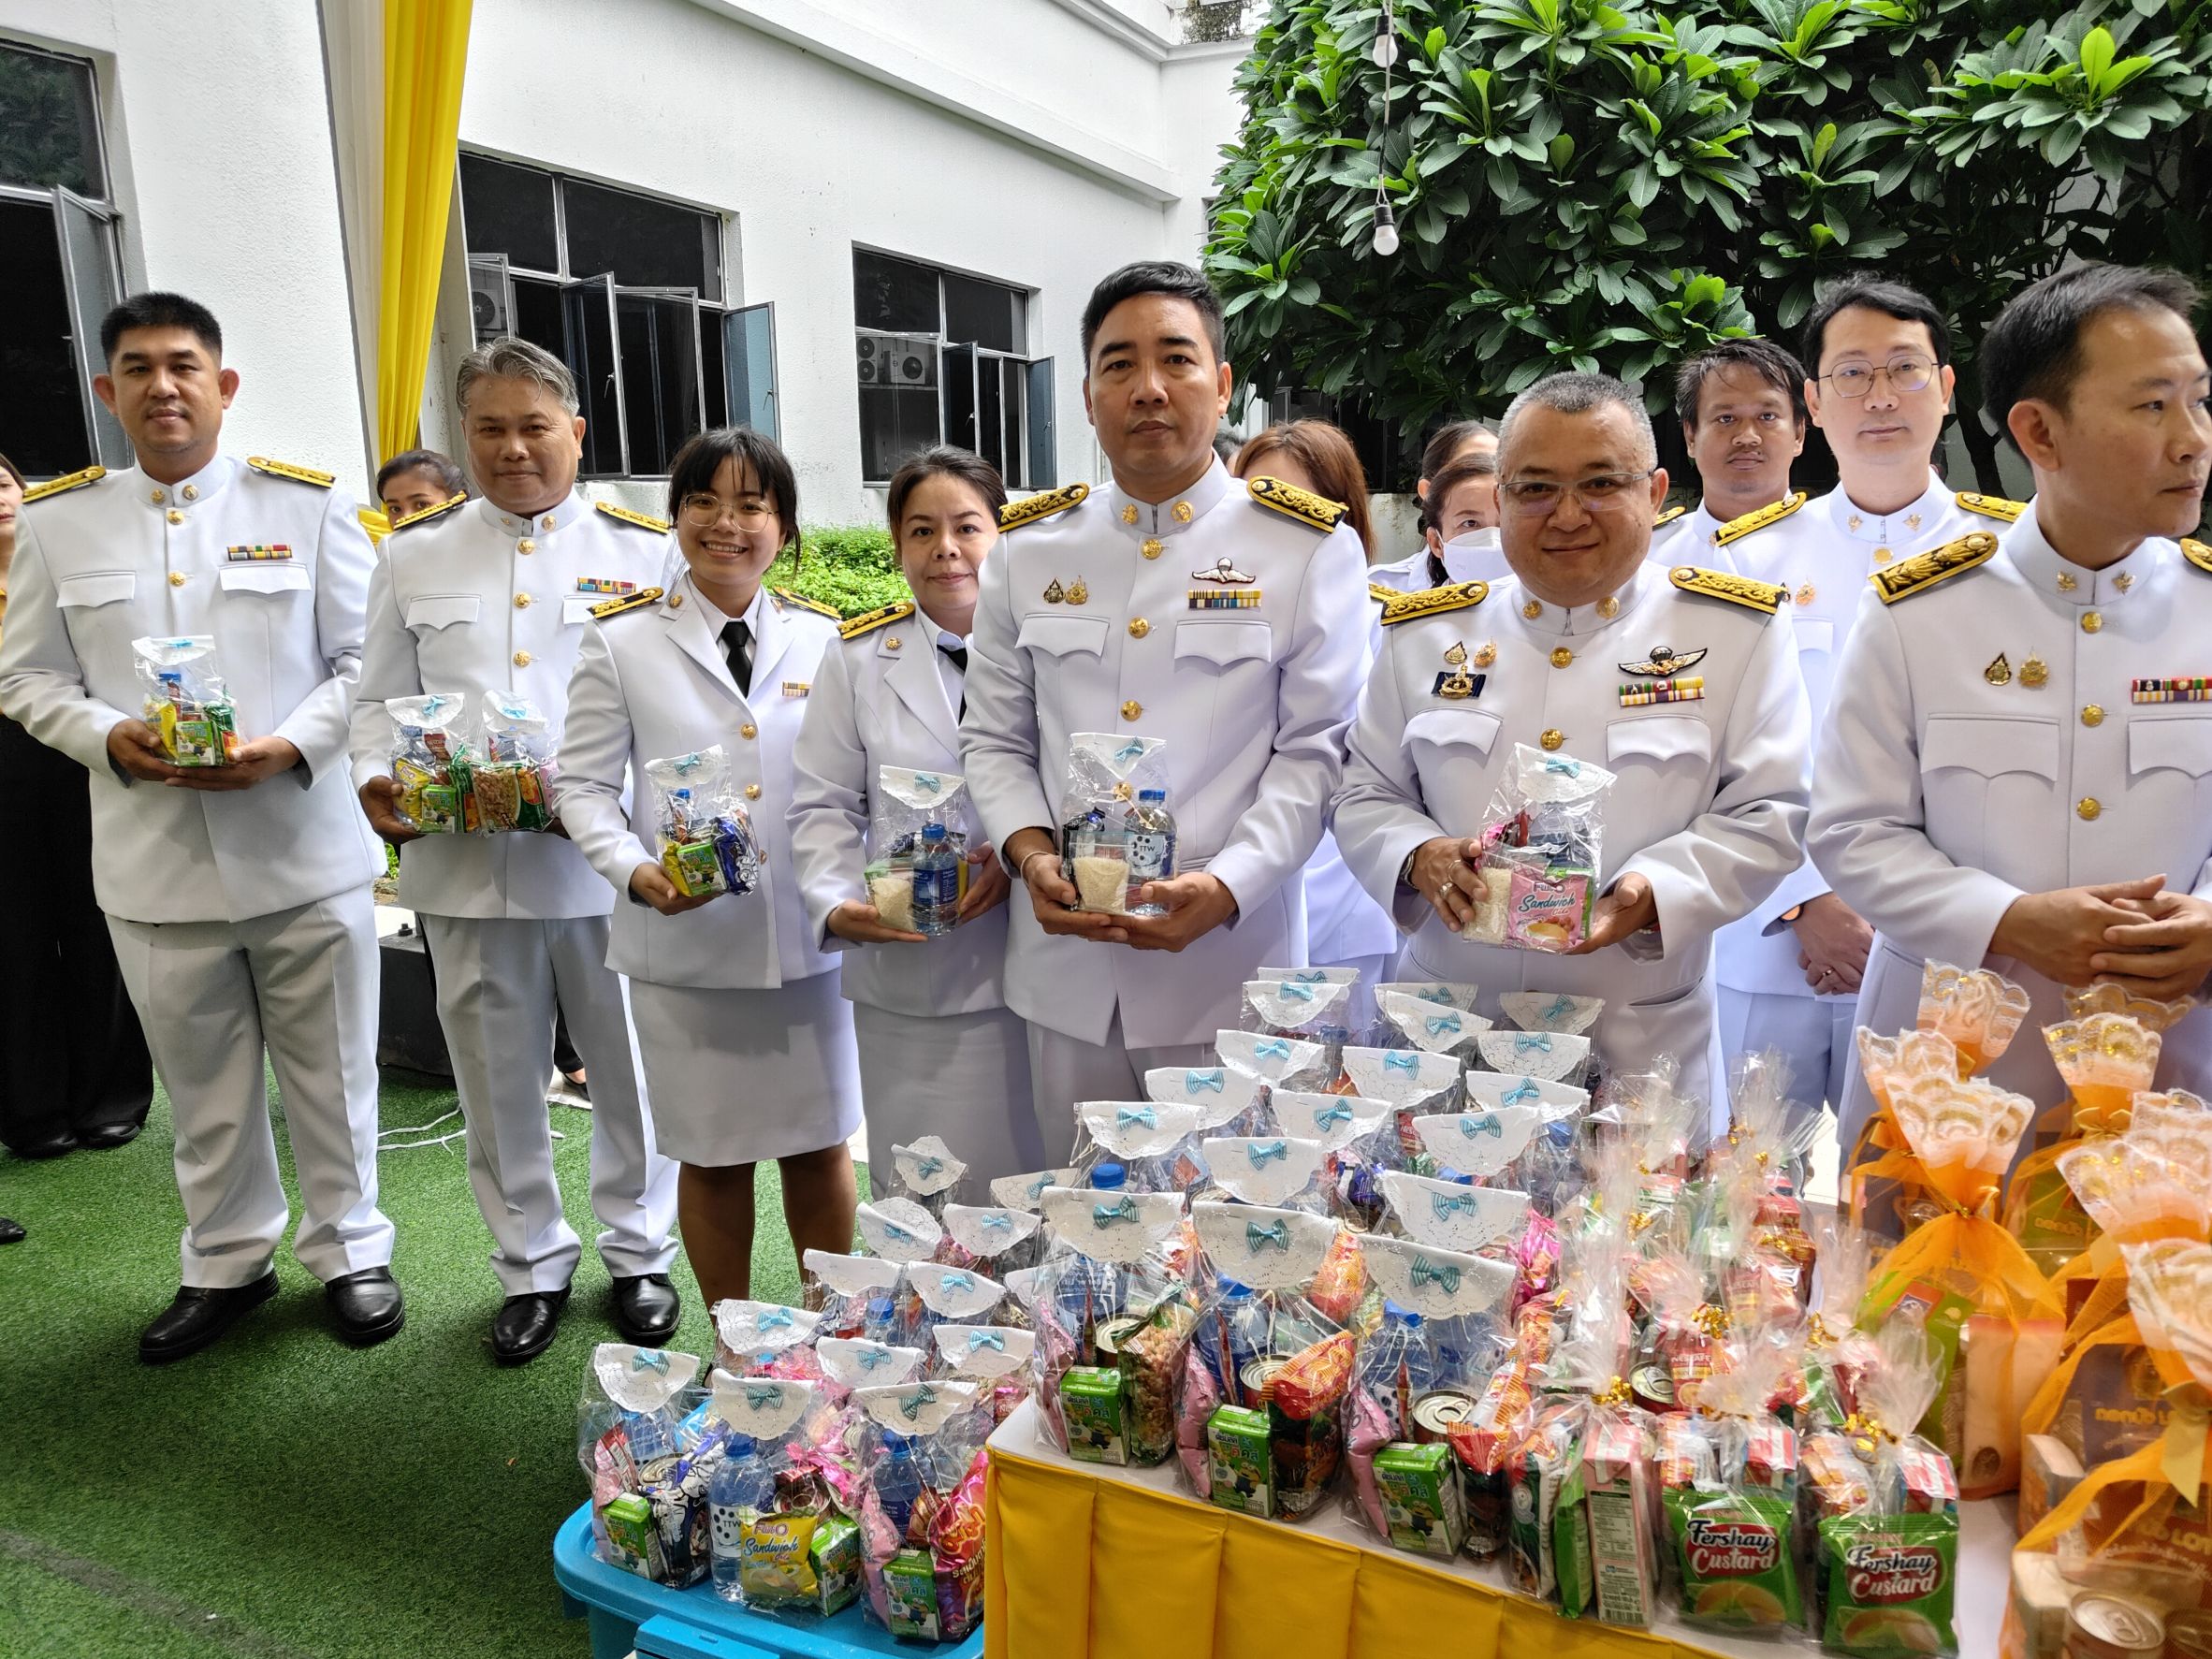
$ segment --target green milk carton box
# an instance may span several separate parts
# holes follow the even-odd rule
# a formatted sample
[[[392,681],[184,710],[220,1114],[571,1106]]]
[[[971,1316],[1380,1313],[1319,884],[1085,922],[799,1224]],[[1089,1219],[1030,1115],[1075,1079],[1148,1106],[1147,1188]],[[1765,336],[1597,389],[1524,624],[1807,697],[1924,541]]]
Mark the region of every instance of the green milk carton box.
[[[1270,1442],[1270,1418],[1265,1410],[1225,1405],[1216,1408],[1207,1422],[1211,1501],[1218,1506],[1264,1518],[1273,1514],[1273,1468]]]
[[[1067,1372],[1060,1382],[1061,1412],[1071,1459],[1112,1465],[1127,1465],[1128,1459],[1121,1373],[1113,1367],[1077,1367]]]
[[[1457,1554],[1464,1540],[1466,1528],[1463,1497],[1448,1445],[1400,1443],[1390,1444],[1376,1453],[1373,1469],[1392,1546],[1402,1550],[1448,1559]]]

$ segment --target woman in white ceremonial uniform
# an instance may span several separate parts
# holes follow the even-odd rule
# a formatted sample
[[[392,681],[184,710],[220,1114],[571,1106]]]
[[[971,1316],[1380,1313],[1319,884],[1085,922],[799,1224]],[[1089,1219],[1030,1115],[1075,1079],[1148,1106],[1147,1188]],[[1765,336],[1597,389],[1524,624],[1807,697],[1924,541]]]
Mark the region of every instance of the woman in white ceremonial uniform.
[[[842,987],[853,1006],[871,1175],[887,1179],[893,1146],[936,1133],[968,1167],[970,1185],[1040,1168],[1051,1161],[1032,1104],[1026,1024],[1004,1006],[1008,879],[963,795],[947,827],[966,830],[970,880],[956,930],[935,939],[889,924],[870,901],[865,872],[870,805],[885,766],[958,777],[960,708],[981,567],[996,540],[1005,488],[991,464],[966,450],[939,446],[911,458],[890,482],[887,505],[892,531],[914,602],[888,605],[847,621],[817,677],[794,755],[793,855],[813,940],[842,956]]]
[[[812,684],[837,634],[833,611],[763,584],[769,564],[798,539],[796,488],[789,459],[772,441],[747,428],[721,428],[691,438],[671,462],[670,504],[684,566],[669,583],[597,607],[573,678],[555,795],[560,817],[587,858],[630,901],[615,906],[609,965],[628,977],[659,1149],[680,1164],[677,1225],[706,1304],[749,1295],[756,1162],[773,1158],[780,1166],[786,1216],[794,1248],[849,1249],[856,1208],[855,1178],[846,1142],[861,1123],[851,1009],[802,907],[786,820],[793,793],[792,754]],[[750,894],[686,897],[662,866],[648,762],[720,748],[761,848],[761,878]]]

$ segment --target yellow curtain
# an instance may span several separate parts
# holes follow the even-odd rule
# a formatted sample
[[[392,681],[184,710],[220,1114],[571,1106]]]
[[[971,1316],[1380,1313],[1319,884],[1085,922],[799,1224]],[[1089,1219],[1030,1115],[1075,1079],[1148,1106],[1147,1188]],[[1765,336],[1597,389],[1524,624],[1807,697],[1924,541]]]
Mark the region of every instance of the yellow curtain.
[[[384,459],[415,444],[435,313],[452,191],[472,0],[384,0],[384,178],[376,405],[378,457]]]

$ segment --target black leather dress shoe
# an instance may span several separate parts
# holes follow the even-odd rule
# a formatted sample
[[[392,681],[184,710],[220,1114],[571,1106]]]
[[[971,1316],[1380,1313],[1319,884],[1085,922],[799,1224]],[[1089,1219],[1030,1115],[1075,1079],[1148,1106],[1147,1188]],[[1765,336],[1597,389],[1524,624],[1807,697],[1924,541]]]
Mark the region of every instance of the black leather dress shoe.
[[[541,1353],[554,1341],[561,1313],[571,1293],[566,1288],[557,1291],[524,1293],[508,1297],[492,1322],[492,1343],[495,1359],[502,1364],[521,1364]]]
[[[212,1344],[242,1315],[274,1296],[279,1284],[274,1269],[246,1286],[226,1288],[182,1287],[170,1305],[143,1331],[139,1344],[139,1357],[143,1363],[159,1364],[180,1360]]]
[[[19,1157],[26,1159],[46,1159],[59,1157],[79,1149],[81,1143],[75,1131],[65,1128],[36,1138],[13,1143],[9,1149]]]
[[[25,1229],[19,1223],[10,1218],[0,1217],[0,1244],[10,1244],[20,1242],[27,1236]]]
[[[373,1346],[399,1332],[405,1321],[402,1295],[387,1268],[378,1267],[353,1273],[327,1282],[325,1294],[335,1317],[340,1338],[356,1346]]]
[[[660,1346],[675,1334],[681,1314],[681,1301],[665,1273],[630,1276],[615,1276],[612,1281],[612,1297],[616,1327],[626,1340],[642,1346]]]
[[[112,1149],[125,1145],[136,1140],[143,1128],[142,1122],[125,1122],[88,1126],[77,1131],[77,1142],[84,1148],[98,1150]]]

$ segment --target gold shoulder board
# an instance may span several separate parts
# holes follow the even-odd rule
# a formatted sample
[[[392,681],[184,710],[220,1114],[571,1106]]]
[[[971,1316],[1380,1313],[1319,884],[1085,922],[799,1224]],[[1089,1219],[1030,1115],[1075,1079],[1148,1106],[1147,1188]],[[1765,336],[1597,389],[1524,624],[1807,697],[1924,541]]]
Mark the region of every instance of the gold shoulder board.
[[[1248,481],[1248,492],[1255,502],[1326,532],[1333,530],[1348,510],[1345,505],[1275,478],[1261,475]]]
[[[839,630],[840,637],[845,640],[856,639],[891,623],[902,620],[913,614],[916,607],[910,603],[896,603],[861,614],[841,623]]]
[[[601,501],[594,503],[596,510],[622,523],[661,534],[667,534],[672,528],[669,522],[611,502]]]
[[[786,588],[770,589],[771,596],[786,604],[827,618],[834,621],[842,621],[842,614],[834,607]]]
[[[22,498],[25,504],[96,483],[107,475],[104,467],[95,465],[75,473],[25,488]]]
[[[1998,550],[1998,538],[1988,531],[1974,531],[1936,548],[1874,573],[1870,578],[1884,604],[1889,604],[1926,589],[1986,561]]]
[[[998,525],[1002,531],[1026,525],[1076,506],[1088,497],[1088,484],[1078,483],[1006,503],[998,511]]]
[[[2179,544],[2182,554],[2189,563],[2207,574],[2212,574],[2212,546],[2192,538],[2182,538]]]
[[[1957,492],[1955,497],[1957,504],[1965,511],[2000,519],[2008,523],[2016,521],[2026,509],[2027,503],[1972,492]]]
[[[335,487],[336,474],[257,456],[248,458],[248,466],[263,473],[327,489]]]
[[[442,502],[403,517],[391,524],[390,531],[395,533],[400,531],[419,524],[463,506],[470,498],[465,495],[457,495]]]
[[[1772,616],[1788,594],[1788,589],[1687,564],[1672,568],[1669,578],[1678,589],[1718,599]]]
[[[1474,607],[1486,600],[1489,590],[1487,584],[1480,581],[1471,581],[1406,593],[1392,593],[1385,603],[1380,621],[1387,626],[1428,616]]]
[[[1401,590],[1378,584],[1371,583],[1368,588],[1369,597],[1377,604],[1387,605],[1396,599],[1402,596]]]
[[[655,603],[662,597],[663,589],[659,587],[648,587],[635,592],[596,604],[591,607],[591,614],[595,619],[604,620]]]
[[[1678,504],[1663,511],[1656,516],[1652,522],[1652,529],[1661,528],[1684,515],[1689,509],[1685,506]]]
[[[1724,545],[1788,517],[1803,506],[1808,499],[1806,492],[1798,491],[1781,502],[1774,502],[1732,520],[1715,531],[1715,545]]]

